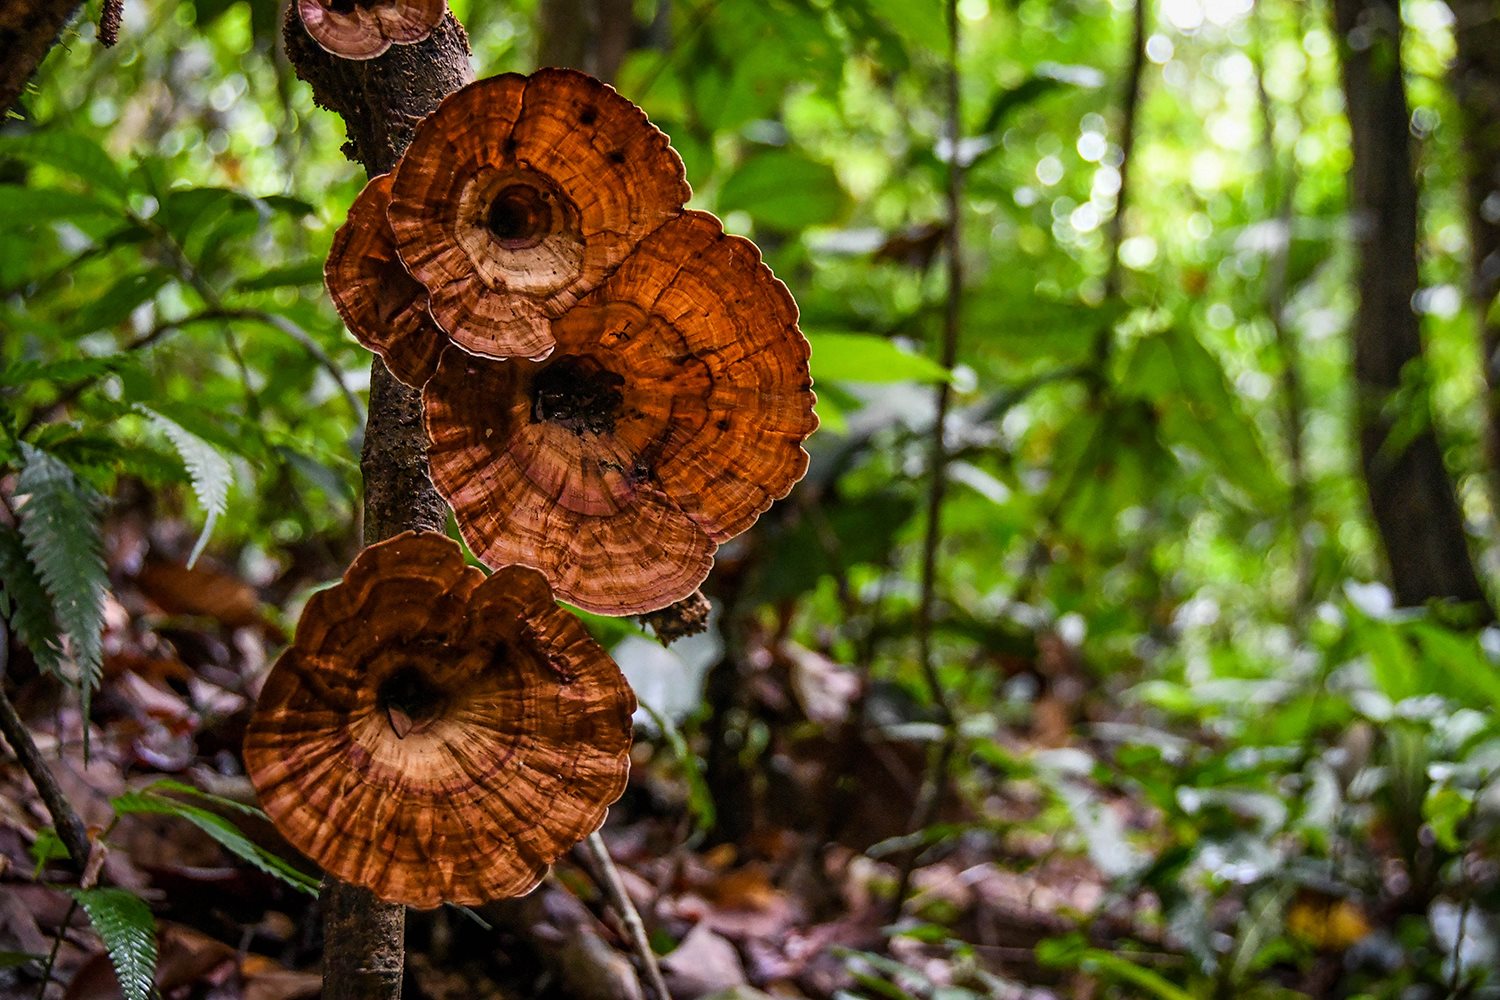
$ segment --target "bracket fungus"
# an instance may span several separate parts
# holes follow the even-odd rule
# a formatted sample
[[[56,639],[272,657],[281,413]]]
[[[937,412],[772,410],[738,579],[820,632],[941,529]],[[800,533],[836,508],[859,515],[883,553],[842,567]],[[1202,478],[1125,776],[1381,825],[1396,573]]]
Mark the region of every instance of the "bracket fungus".
[[[413,44],[424,40],[441,21],[447,9],[446,0],[298,0],[298,12],[308,33],[318,45],[331,54],[350,60],[368,60],[382,55],[394,44]]]
[[[429,290],[431,315],[456,344],[472,353],[495,358],[546,356],[555,344],[549,325],[605,279],[647,235],[678,214],[691,194],[680,158],[637,106],[591,76],[570,70],[544,69],[528,77],[507,74],[476,82],[449,96],[418,128],[395,173],[389,215],[399,253],[409,272]]]
[[[538,884],[552,862],[596,828],[626,785],[635,699],[618,668],[572,615],[557,606],[542,575],[522,567],[505,567],[488,578],[466,563],[458,545],[441,534],[409,532],[363,550],[338,585],[313,595],[301,617],[292,646],[273,665],[245,738],[244,761],[264,807],[286,839],[337,878],[369,889],[382,899],[428,909],[446,901],[468,904],[525,893]]]
[[[547,576],[561,599],[598,614],[623,615],[653,611],[688,596],[709,572],[717,545],[741,532],[803,476],[809,459],[801,444],[817,428],[806,341],[797,328],[796,304],[749,240],[725,234],[713,215],[687,212],[649,235],[602,285],[550,325],[557,349],[543,362],[495,361],[454,351],[446,353],[423,393],[432,480],[453,508],[462,533],[486,564],[529,564]]]
[[[352,204],[347,219],[335,235],[325,267],[325,283],[334,304],[349,330],[363,346],[381,355],[394,377],[419,389],[436,369],[440,354],[451,341],[432,321],[427,309],[427,290],[409,275],[395,251],[393,235],[386,217],[392,179],[387,173],[371,179]]]

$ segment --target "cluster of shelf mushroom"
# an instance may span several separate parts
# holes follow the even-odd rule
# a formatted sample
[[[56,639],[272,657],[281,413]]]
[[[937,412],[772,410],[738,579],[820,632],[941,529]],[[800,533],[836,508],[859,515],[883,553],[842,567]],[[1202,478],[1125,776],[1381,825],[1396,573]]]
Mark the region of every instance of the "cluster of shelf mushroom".
[[[638,107],[587,74],[550,69],[478,81],[448,97],[422,124],[393,172],[370,179],[333,242],[325,272],[330,296],[349,329],[400,381],[421,390],[431,478],[476,558],[497,571],[486,580],[443,535],[410,533],[366,549],[340,584],[309,601],[292,646],[273,668],[246,741],[246,763],[268,812],[292,842],[335,876],[412,906],[467,902],[526,892],[564,851],[595,829],[624,786],[634,698],[618,669],[555,598],[603,615],[643,614],[689,597],[710,571],[717,545],[745,530],[806,472],[804,441],[816,427],[807,352],[793,300],[748,240],[726,234],[713,215],[684,208],[691,194],[680,158]]]

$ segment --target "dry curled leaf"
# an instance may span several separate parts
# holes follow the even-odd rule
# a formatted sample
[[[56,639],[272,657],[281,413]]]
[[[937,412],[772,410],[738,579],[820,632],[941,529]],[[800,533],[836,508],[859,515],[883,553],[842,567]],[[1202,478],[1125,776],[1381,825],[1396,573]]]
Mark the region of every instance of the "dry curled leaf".
[[[550,325],[558,348],[543,362],[494,361],[449,351],[423,392],[433,482],[453,507],[460,528],[477,556],[490,565],[525,564],[542,571],[562,599],[596,613],[622,615],[649,612],[688,596],[708,574],[718,544],[744,531],[804,474],[809,459],[801,444],[817,426],[808,367],[809,346],[798,330],[795,303],[748,240],[726,234],[713,216],[689,211],[651,234],[603,285]]]
[[[312,597],[298,625],[294,642],[270,672],[243,747],[246,766],[264,807],[286,839],[336,877],[370,889],[383,899],[425,908],[448,902],[472,904],[530,891],[559,856],[597,827],[626,784],[634,697],[617,667],[575,618],[557,606],[544,579],[533,570],[508,566],[487,579],[443,535],[408,533],[365,549],[338,584]]]
[[[432,318],[465,350],[494,358],[544,356],[554,347],[550,323],[606,278],[645,236],[679,213],[690,194],[680,158],[639,108],[593,77],[569,70],[544,69],[529,77],[507,74],[473,83],[448,97],[420,126],[396,170],[389,215],[398,250],[410,273],[429,289]]]

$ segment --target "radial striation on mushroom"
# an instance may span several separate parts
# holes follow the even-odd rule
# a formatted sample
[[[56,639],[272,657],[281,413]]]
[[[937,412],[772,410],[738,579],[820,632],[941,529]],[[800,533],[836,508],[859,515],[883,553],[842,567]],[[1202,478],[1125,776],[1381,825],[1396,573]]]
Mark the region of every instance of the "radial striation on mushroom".
[[[308,33],[325,51],[345,59],[364,61],[383,55],[394,44],[413,44],[426,39],[441,21],[447,9],[446,0],[297,0],[298,12]]]
[[[397,255],[387,213],[393,176],[385,173],[371,179],[352,204],[345,222],[335,234],[325,266],[325,285],[336,308],[351,333],[366,348],[381,355],[391,373],[405,384],[419,389],[436,369],[439,357],[451,341],[431,319],[425,286],[411,277]]]
[[[495,358],[540,358],[555,346],[550,324],[597,286],[653,231],[680,213],[691,194],[679,156],[638,107],[592,77],[570,70],[544,69],[528,77],[508,74],[476,82],[450,96],[421,124],[395,172],[389,215],[399,254],[412,275],[428,289],[432,316],[457,345],[472,353]]]
[[[489,565],[526,564],[546,575],[561,599],[598,614],[624,615],[653,611],[688,596],[709,573],[717,545],[741,533],[803,476],[809,459],[801,444],[816,429],[807,340],[798,331],[796,305],[749,240],[726,234],[712,215],[687,211],[647,237],[601,286],[549,325],[557,348],[541,363],[494,361],[449,351],[423,390],[431,475],[475,554]]]
[[[635,698],[617,667],[573,616],[557,606],[543,576],[532,570],[511,566],[488,577],[466,563],[458,544],[437,533],[406,533],[363,550],[339,583],[308,600],[291,646],[273,666],[260,697],[243,746],[246,766],[264,807],[286,839],[331,874],[390,901],[428,909],[444,902],[471,904],[529,892],[562,854],[598,827],[627,782]]]

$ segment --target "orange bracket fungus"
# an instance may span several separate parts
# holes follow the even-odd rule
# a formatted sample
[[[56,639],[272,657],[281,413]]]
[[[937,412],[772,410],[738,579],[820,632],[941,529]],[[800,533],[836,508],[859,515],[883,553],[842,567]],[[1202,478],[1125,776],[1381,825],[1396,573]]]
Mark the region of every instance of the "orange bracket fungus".
[[[308,33],[319,46],[333,55],[352,60],[367,60],[383,55],[393,44],[413,44],[424,40],[441,21],[446,11],[446,0],[298,0],[298,12]]]
[[[446,902],[469,904],[528,892],[565,851],[597,828],[626,785],[634,697],[619,670],[574,617],[557,606],[545,580],[533,570],[508,566],[488,578],[466,563],[457,544],[437,533],[406,533],[363,550],[339,584],[312,596],[301,618],[292,645],[273,666],[245,738],[244,761],[264,807],[286,839],[334,876],[372,891],[383,900],[427,908]]]
[[[409,275],[396,253],[386,211],[390,200],[391,174],[373,177],[351,206],[347,219],[334,238],[325,267],[325,282],[332,301],[352,334],[367,348],[381,355],[392,374],[403,383],[419,388],[435,370],[440,354],[451,341],[432,321],[427,308],[427,290]]]
[[[450,350],[423,390],[431,475],[476,555],[491,565],[521,563],[542,571],[562,599],[599,614],[624,615],[654,611],[690,594],[708,573],[718,544],[742,532],[802,477],[809,458],[800,445],[817,426],[808,367],[809,346],[797,328],[797,310],[789,292],[762,262],[753,242],[724,233],[718,221],[706,213],[687,212],[649,235],[602,285],[549,325],[557,349],[543,362],[493,361]]]
[[[396,171],[388,214],[399,254],[411,274],[429,289],[431,315],[460,348],[489,358],[541,358],[554,348],[550,324],[606,278],[647,235],[678,214],[691,194],[680,158],[640,109],[600,81],[572,70],[544,69],[528,77],[508,74],[476,82],[451,95],[422,122]]]

